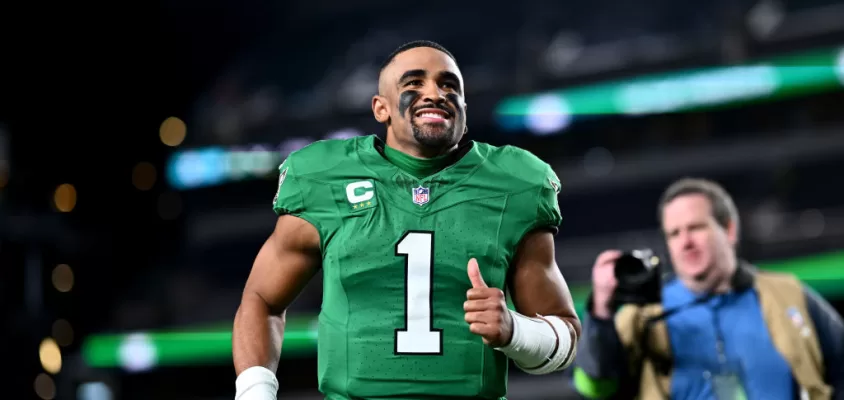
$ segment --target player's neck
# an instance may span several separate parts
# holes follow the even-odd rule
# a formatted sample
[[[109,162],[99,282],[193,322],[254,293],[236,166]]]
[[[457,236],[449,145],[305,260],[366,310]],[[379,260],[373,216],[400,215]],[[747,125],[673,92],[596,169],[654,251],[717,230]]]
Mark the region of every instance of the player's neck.
[[[405,154],[418,159],[433,159],[453,153],[458,147],[456,143],[448,147],[437,148],[421,146],[411,140],[401,140],[397,138],[397,136],[388,129],[385,142],[386,146]]]
[[[388,145],[384,147],[384,156],[393,164],[405,172],[419,179],[429,176],[441,170],[449,165],[453,160],[450,153],[430,158],[419,158],[415,157],[393,148]]]

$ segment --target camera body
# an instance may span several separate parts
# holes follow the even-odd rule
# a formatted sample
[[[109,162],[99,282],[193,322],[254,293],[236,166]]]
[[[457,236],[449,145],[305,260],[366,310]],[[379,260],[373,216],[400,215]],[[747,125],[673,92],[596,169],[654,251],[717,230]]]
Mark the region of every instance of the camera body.
[[[657,303],[661,302],[662,277],[659,259],[651,249],[638,249],[623,253],[615,262],[614,274],[617,281],[617,286],[611,300],[611,307],[615,310],[626,304],[640,305]]]

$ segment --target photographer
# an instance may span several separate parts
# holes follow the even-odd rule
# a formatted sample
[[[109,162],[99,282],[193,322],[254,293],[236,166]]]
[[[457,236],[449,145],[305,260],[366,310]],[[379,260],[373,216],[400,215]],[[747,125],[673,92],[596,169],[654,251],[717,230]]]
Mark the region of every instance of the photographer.
[[[792,276],[761,271],[736,257],[735,249],[739,236],[739,220],[731,197],[715,182],[697,179],[684,179],[674,183],[664,193],[659,205],[659,216],[676,277],[662,282],[661,272],[647,251],[625,252],[610,250],[598,255],[593,271],[593,292],[589,301],[574,369],[574,387],[585,398],[801,400],[844,399],[844,323],[830,305]]]

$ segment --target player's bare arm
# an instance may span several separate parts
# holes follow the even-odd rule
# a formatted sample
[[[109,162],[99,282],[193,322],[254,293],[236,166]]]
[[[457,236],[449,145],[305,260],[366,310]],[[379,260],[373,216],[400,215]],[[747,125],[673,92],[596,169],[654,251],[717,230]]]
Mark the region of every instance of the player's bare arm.
[[[483,337],[484,343],[502,351],[515,361],[521,369],[534,374],[546,374],[560,370],[570,365],[574,358],[576,345],[580,332],[580,323],[573,306],[573,302],[567,286],[555,262],[553,234],[545,231],[536,231],[527,235],[519,246],[512,267],[508,286],[517,312],[508,311],[504,294],[500,289],[486,287],[475,259],[469,260],[468,271],[473,288],[467,292],[467,300],[464,306],[467,321],[472,332]]]
[[[235,318],[233,332],[233,356],[235,369],[238,375],[237,390],[237,399],[254,399],[275,398],[278,384],[274,375],[278,364],[283,336],[285,311],[319,269],[320,260],[318,232],[311,224],[297,217],[286,215],[278,218],[274,231],[261,248],[254,262],[242,295],[242,299]]]
[[[570,333],[573,343],[580,337],[581,325],[575,310],[572,298],[568,287],[555,260],[555,245],[553,235],[547,231],[540,230],[527,234],[516,254],[509,285],[510,291],[516,310],[523,315],[530,316],[538,315],[559,317],[570,325]]]

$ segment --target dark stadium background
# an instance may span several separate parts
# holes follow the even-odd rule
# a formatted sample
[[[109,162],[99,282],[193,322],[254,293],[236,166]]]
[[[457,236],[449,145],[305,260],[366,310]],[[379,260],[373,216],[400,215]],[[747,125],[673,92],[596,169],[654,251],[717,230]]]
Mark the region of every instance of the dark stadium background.
[[[844,30],[844,3],[831,0],[725,0],[689,3],[665,0],[402,3],[381,0],[337,1],[188,0],[110,4],[4,4],[0,78],[0,296],[3,313],[0,358],[4,361],[3,399],[232,399],[234,386],[228,335],[241,288],[253,258],[275,220],[269,205],[277,182],[273,170],[288,152],[316,139],[383,132],[368,111],[380,59],[401,43],[422,38],[440,42],[456,54],[465,77],[472,139],[526,147],[553,165],[564,184],[560,200],[564,221],[558,240],[558,261],[580,305],[588,289],[589,269],[595,256],[604,248],[663,248],[656,226],[655,205],[662,188],[675,178],[692,174],[717,179],[735,196],[742,216],[742,255],[762,266],[796,273],[841,309],[844,296]],[[321,303],[318,278],[294,304],[291,330],[280,372],[282,398],[317,398],[312,319]],[[511,399],[573,398],[564,375],[530,377],[514,369],[510,379]],[[555,95],[509,99],[563,89]]]

